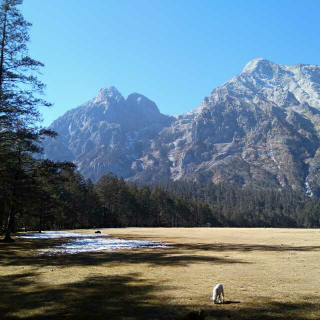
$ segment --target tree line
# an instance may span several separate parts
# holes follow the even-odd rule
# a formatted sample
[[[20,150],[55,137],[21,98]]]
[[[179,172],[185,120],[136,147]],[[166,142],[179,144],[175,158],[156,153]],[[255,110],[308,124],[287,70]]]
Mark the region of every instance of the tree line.
[[[31,24],[24,19],[17,7],[22,4],[22,0],[0,0],[0,231],[5,232],[5,241],[11,241],[11,232],[18,230],[46,230],[61,229],[119,227],[198,227],[206,226],[257,227],[320,227],[319,212],[320,200],[289,190],[277,191],[256,189],[248,187],[244,189],[210,183],[202,184],[187,182],[164,181],[160,183],[145,185],[130,184],[110,173],[106,174],[95,185],[89,180],[85,180],[72,163],[39,159],[36,155],[42,153],[41,142],[45,137],[56,137],[56,132],[40,127],[41,119],[40,108],[52,106],[41,97],[46,86],[36,77],[43,64],[29,56],[27,45],[29,41],[28,31]]]
[[[288,189],[283,191],[265,190],[250,188],[241,189],[212,183],[203,184],[180,181],[176,182],[169,181],[155,184],[141,185],[126,183],[123,178],[118,178],[111,173],[105,175],[94,185],[90,179],[85,180],[72,164],[66,163],[54,163],[48,160],[42,160],[26,185],[22,184],[19,190],[20,200],[16,204],[15,229],[24,231],[35,230],[53,230],[85,228],[136,227],[270,227],[313,228],[320,227],[320,200]],[[0,204],[0,227],[4,229],[11,202],[2,200]]]

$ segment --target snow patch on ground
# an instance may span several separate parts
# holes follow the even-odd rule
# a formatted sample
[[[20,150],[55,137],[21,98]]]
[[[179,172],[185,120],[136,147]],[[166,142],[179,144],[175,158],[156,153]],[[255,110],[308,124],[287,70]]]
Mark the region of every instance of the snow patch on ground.
[[[31,239],[43,239],[66,238],[72,238],[67,242],[52,248],[39,250],[41,254],[62,254],[60,253],[73,254],[86,252],[107,251],[111,251],[123,249],[146,248],[163,248],[167,247],[167,244],[158,242],[150,241],[115,239],[107,238],[105,234],[90,234],[67,232],[49,232],[36,233],[32,233],[21,236],[21,238]]]
[[[73,232],[57,231],[44,231],[40,233],[36,233],[24,234],[25,235],[19,237],[23,238],[30,239],[47,239],[66,238],[71,238],[78,237],[76,238],[86,237],[84,238],[93,237],[106,236],[106,234],[102,235],[103,234],[99,234],[91,233],[93,234],[77,233]]]

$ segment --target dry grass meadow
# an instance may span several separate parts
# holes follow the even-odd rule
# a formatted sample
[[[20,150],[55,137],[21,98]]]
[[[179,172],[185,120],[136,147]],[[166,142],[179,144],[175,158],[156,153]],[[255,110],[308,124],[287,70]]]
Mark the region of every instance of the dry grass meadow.
[[[49,247],[64,240],[18,240],[13,244],[0,243],[0,319],[143,319],[183,319],[188,312],[202,309],[206,310],[209,319],[320,319],[320,230],[262,229],[234,229],[230,228],[154,229],[130,228],[128,229],[103,229],[102,233],[126,239],[145,239],[172,243],[168,248],[156,249],[140,249],[70,255],[63,254],[52,256],[38,254],[39,249]],[[219,305],[211,303],[212,286],[220,282],[224,284],[227,304]],[[87,230],[90,234],[95,231]]]

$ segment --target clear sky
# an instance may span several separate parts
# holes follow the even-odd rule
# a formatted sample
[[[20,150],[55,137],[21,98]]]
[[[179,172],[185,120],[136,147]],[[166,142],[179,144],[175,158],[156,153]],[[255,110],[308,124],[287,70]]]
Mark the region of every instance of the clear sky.
[[[169,114],[184,113],[196,107],[213,89],[227,81],[240,72],[249,61],[255,58],[262,57],[279,64],[320,64],[320,0],[314,0],[157,0],[24,0],[21,10],[26,20],[33,24],[30,30],[31,41],[29,47],[31,57],[44,63],[43,74],[40,78],[47,86],[45,98],[55,105],[49,110],[42,109],[45,127],[69,110],[95,97],[101,88],[115,86],[126,97],[133,92],[141,93],[156,103],[162,113]]]

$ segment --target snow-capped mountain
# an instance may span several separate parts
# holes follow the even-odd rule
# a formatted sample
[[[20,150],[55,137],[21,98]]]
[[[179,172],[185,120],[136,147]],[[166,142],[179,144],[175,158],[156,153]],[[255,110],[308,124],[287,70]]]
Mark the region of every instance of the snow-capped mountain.
[[[320,66],[310,65],[278,65],[260,57],[249,62],[240,74],[216,89],[195,109],[189,113],[173,117],[162,115],[154,103],[142,95],[132,93],[126,100],[114,87],[101,90],[97,97],[81,106],[68,112],[53,123],[51,127],[60,134],[58,139],[45,141],[45,156],[55,160],[73,160],[85,176],[97,180],[101,175],[110,171],[131,181],[148,181],[166,178],[175,180],[186,179],[205,181],[210,180],[216,183],[229,183],[247,186],[281,188],[290,187],[296,190],[303,190],[309,194],[320,194]]]

